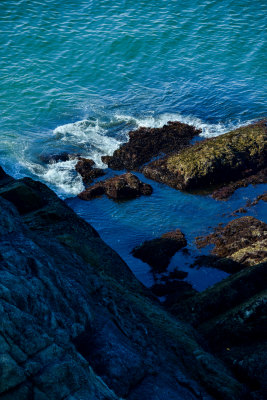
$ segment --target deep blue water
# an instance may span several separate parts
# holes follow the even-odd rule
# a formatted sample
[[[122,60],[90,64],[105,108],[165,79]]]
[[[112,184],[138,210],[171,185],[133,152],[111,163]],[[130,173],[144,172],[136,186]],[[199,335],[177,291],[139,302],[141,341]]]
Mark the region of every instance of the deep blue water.
[[[65,199],[82,191],[82,182],[74,170],[75,160],[49,165],[42,163],[40,154],[66,151],[91,157],[101,166],[101,155],[110,154],[126,139],[128,131],[139,126],[161,126],[169,120],[180,120],[202,128],[204,137],[218,135],[235,127],[266,116],[266,90],[267,84],[266,41],[267,1],[216,0],[144,1],[120,0],[116,2],[104,0],[66,0],[62,2],[54,0],[0,0],[0,74],[1,80],[0,103],[0,162],[8,172],[17,177],[26,175],[44,181]],[[219,203],[209,198],[187,195],[153,183],[156,192],[149,198],[141,198],[128,203],[118,204],[106,199],[98,199],[86,204],[72,198],[69,203],[100,231],[103,238],[122,255],[139,277],[146,282],[150,279],[146,266],[129,255],[129,251],[142,240],[153,237],[170,229],[178,227],[185,231],[194,253],[193,236],[228,218],[221,216],[227,208],[238,208],[244,199],[255,194],[250,188],[238,191],[229,203]],[[201,288],[215,277],[207,271],[193,281]],[[173,261],[182,264],[187,261],[184,257]],[[263,205],[256,206],[260,214]]]

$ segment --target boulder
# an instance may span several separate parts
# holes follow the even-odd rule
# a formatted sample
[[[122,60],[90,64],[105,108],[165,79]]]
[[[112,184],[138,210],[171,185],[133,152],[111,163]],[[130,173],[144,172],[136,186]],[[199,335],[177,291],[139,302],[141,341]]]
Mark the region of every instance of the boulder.
[[[137,170],[142,165],[149,161],[154,157],[176,151],[180,150],[186,146],[188,146],[193,137],[199,134],[202,131],[192,126],[178,122],[169,122],[161,128],[148,128],[142,127],[137,130],[129,132],[129,142],[121,145],[120,148],[115,151],[112,156],[103,156],[102,161],[107,164],[109,168],[117,170],[127,169],[128,170]]]
[[[253,183],[253,178],[249,178],[259,173],[261,182],[266,181],[266,173],[260,171],[265,170],[267,161],[267,129],[265,120],[235,130],[217,137],[201,141],[176,153],[155,161],[147,165],[143,169],[144,175],[159,182],[165,183],[177,189],[186,190],[207,189],[210,191],[214,190],[214,186],[223,185],[235,181],[246,178],[243,182],[238,184],[229,186],[224,189],[225,193],[222,197],[227,197],[238,187]]]
[[[180,249],[186,246],[187,242],[183,233],[178,229],[177,230],[163,234],[160,238],[156,238],[145,242],[139,246],[135,247],[132,251],[133,256],[140,259],[150,265],[154,270],[158,272],[162,272],[166,269],[169,264],[171,257]]]
[[[89,184],[93,182],[93,180],[104,175],[105,175],[105,171],[102,169],[98,168],[94,168],[92,167],[96,164],[93,160],[80,157],[75,167],[76,171],[82,176],[83,181],[85,184]]]
[[[151,186],[140,181],[136,176],[131,173],[127,173],[122,175],[113,177],[104,181],[99,182],[94,185],[89,187],[78,195],[78,197],[84,200],[90,200],[98,196],[105,194],[110,198],[114,200],[123,200],[132,199],[142,195],[151,195],[153,190]]]

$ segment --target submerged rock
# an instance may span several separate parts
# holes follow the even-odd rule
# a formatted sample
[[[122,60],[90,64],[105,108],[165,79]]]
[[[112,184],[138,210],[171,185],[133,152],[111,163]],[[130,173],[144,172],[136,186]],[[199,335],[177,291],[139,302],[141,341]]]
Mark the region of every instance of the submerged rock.
[[[203,255],[196,257],[196,258],[194,262],[190,267],[194,268],[195,267],[206,267],[218,269],[226,272],[231,274],[239,271],[243,269],[244,265],[237,262],[229,258],[225,258],[219,257],[215,255]]]
[[[74,160],[75,158],[79,157],[79,154],[75,153],[63,152],[54,153],[48,152],[43,151],[39,156],[39,158],[43,163],[50,164],[60,162],[65,162],[70,160]]]
[[[238,181],[245,178],[243,185],[253,183],[254,178],[248,179],[258,173],[261,175],[261,182],[266,179],[266,174],[260,171],[266,168],[267,158],[267,129],[265,121],[261,121],[216,137],[199,142],[177,153],[151,163],[143,168],[144,175],[150,178],[181,190],[207,189],[211,190],[214,185],[221,185],[229,182]],[[235,188],[239,187],[243,184],[239,183],[230,187],[226,187],[224,197],[228,197]]]
[[[137,170],[142,165],[149,161],[154,157],[176,151],[180,150],[188,145],[194,136],[198,135],[202,131],[192,126],[178,122],[169,122],[161,128],[148,128],[142,127],[137,130],[129,132],[129,142],[121,145],[119,149],[114,152],[112,156],[106,156],[102,157],[102,161],[107,164],[109,168],[117,170],[125,169],[130,170]]]
[[[127,173],[122,175],[113,177],[104,181],[99,182],[94,185],[89,187],[78,195],[78,197],[84,200],[90,200],[98,196],[105,194],[110,198],[116,200],[125,200],[135,198],[141,195],[151,195],[153,190],[151,186],[140,181],[136,176],[131,173]]]
[[[169,264],[171,257],[180,249],[186,246],[187,242],[183,233],[178,229],[177,230],[163,234],[160,238],[156,238],[145,242],[139,246],[135,247],[132,251],[133,256],[140,259],[150,265],[155,271],[162,272],[166,269]]]
[[[93,182],[93,180],[97,178],[105,175],[105,171],[102,169],[98,168],[94,168],[92,167],[96,164],[93,160],[80,157],[75,167],[76,171],[82,176],[83,181],[85,184],[89,184]]]
[[[249,265],[253,265],[267,260],[267,224],[250,216],[246,216],[234,220],[230,222],[224,227],[220,227],[216,228],[215,232],[204,237],[196,239],[199,247],[203,247],[209,244],[214,244],[215,246],[211,253],[223,258],[229,258],[234,261],[245,266]]]

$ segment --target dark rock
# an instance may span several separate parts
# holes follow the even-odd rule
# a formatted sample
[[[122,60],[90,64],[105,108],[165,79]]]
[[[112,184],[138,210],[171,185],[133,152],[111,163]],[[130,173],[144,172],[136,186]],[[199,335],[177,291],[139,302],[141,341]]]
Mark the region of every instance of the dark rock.
[[[231,182],[225,186],[216,190],[212,193],[212,197],[218,200],[224,200],[228,198],[234,193],[236,189],[243,187],[246,187],[251,184],[254,185],[258,184],[267,183],[267,168],[262,169],[256,173],[242,179],[232,182]]]
[[[64,162],[75,159],[75,158],[79,157],[79,154],[75,153],[71,154],[69,152],[53,153],[42,152],[39,156],[40,160],[44,163],[48,164],[60,162]]]
[[[195,267],[204,267],[215,268],[226,272],[231,274],[239,271],[243,269],[244,265],[237,262],[229,258],[221,258],[215,255],[203,255],[196,257],[196,258],[194,262],[190,267],[194,268]]]
[[[154,294],[159,297],[165,296],[166,298],[163,303],[167,308],[171,309],[172,305],[193,296],[197,293],[192,287],[190,283],[183,281],[176,280],[172,281],[169,281],[164,284],[155,284],[150,288]]]
[[[178,229],[177,230],[163,234],[160,238],[157,238],[149,241],[145,241],[142,245],[138,246],[132,250],[133,256],[140,259],[150,265],[155,271],[162,272],[166,269],[169,264],[171,258],[178,250],[187,245],[187,242],[183,233]]]
[[[249,265],[253,265],[267,260],[267,224],[250,216],[247,216],[230,221],[225,227],[220,227],[216,228],[215,232],[197,240],[198,247],[203,247],[209,244],[214,244],[215,246],[211,253],[223,258],[229,258],[234,261],[245,266]]]
[[[80,157],[75,167],[76,171],[81,175],[84,183],[87,184],[92,183],[94,179],[95,179],[104,175],[105,175],[105,171],[102,169],[98,168],[94,168],[92,167],[96,164],[93,160]]]
[[[243,127],[217,137],[201,141],[177,153],[155,161],[147,165],[143,169],[143,173],[147,177],[166,184],[177,189],[186,190],[214,190],[214,186],[223,185],[231,182],[230,186],[225,186],[221,191],[221,198],[229,197],[236,188],[252,183],[266,182],[266,171],[267,149],[266,143],[267,131],[265,120],[245,127]],[[239,179],[243,179],[242,183]]]
[[[181,279],[181,280],[186,278],[188,276],[188,272],[176,269],[175,269],[169,273],[169,278],[172,279]]]
[[[192,138],[200,133],[201,131],[189,125],[178,122],[169,122],[161,128],[146,128],[142,127],[137,130],[129,132],[129,142],[121,145],[119,149],[114,152],[112,156],[103,156],[101,160],[111,168],[118,170],[124,169],[135,170],[145,163],[149,161],[154,157],[158,156],[163,153],[166,154],[175,151],[177,151],[189,145]]]
[[[14,178],[13,178],[7,174],[6,173],[0,165],[0,188],[3,185],[7,185],[5,184],[12,182],[10,181],[14,181]]]
[[[105,194],[105,188],[103,184],[101,183],[97,183],[94,185],[89,187],[78,195],[79,198],[86,201],[91,200],[97,197],[101,196]]]
[[[250,387],[253,399],[265,399],[267,377],[266,372],[267,349],[266,338],[267,332],[266,327],[267,295],[266,291],[267,269],[267,262],[253,266],[248,267],[189,299],[178,302],[172,307],[171,311],[188,321],[192,322],[199,332],[204,336],[212,350],[227,363],[239,379]]]
[[[142,182],[134,175],[130,173],[127,173],[122,175],[113,177],[104,181],[102,181],[88,188],[78,195],[78,197],[84,200],[89,200],[95,197],[105,194],[110,198],[117,200],[125,200],[135,198],[141,195],[151,195],[153,190],[151,186]]]
[[[9,182],[11,183],[7,186],[2,186],[0,189],[0,196],[11,202],[15,205],[21,215],[38,209],[45,205],[45,202],[40,194],[33,190],[25,184],[23,180],[14,181]]]
[[[0,327],[1,367],[0,394],[1,399],[39,400],[72,399],[117,400],[122,397],[131,400],[143,398],[147,400],[178,400],[217,399],[238,400],[242,397],[244,387],[223,364],[209,353],[199,344],[194,330],[188,325],[173,317],[154,301],[150,292],[139,283],[122,259],[108,246],[101,239],[95,230],[77,215],[45,185],[30,179],[23,179],[15,183],[27,186],[37,198],[42,199],[33,211],[18,213],[21,192],[17,192],[17,199],[13,196],[10,202],[0,197],[0,252],[2,256],[0,263],[0,308],[1,322]],[[4,190],[8,192],[13,183],[8,183]]]
[[[265,192],[261,195],[257,196],[257,198],[248,206],[253,206],[259,203],[260,199],[261,200],[265,202],[267,202],[267,192]]]

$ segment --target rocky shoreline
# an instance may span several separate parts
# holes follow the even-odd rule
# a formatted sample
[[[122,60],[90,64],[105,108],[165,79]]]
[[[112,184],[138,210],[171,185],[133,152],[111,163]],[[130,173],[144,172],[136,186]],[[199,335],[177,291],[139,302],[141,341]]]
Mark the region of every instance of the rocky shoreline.
[[[136,278],[120,256],[102,241],[95,229],[78,216],[45,185],[29,178],[16,180],[9,176],[0,168],[1,243],[0,248],[1,283],[0,288],[1,323],[0,327],[1,359],[0,400],[82,399],[177,400],[195,399],[264,400],[266,391],[266,307],[267,227],[264,222],[248,216],[235,219],[225,226],[220,226],[212,233],[197,239],[199,246],[214,245],[209,261],[211,267],[224,270],[230,273],[229,277],[200,293],[196,292],[184,279],[187,275],[178,269],[150,289],[144,287]],[[200,189],[212,194],[217,199],[225,199],[235,188],[252,183],[266,182],[266,122],[262,121],[216,138],[189,144],[200,132],[185,124],[171,123],[162,128],[154,129],[141,128],[130,133],[130,140],[111,156],[102,158],[111,169],[140,170],[152,179],[182,190]],[[110,198],[117,200],[152,194],[151,186],[142,182],[130,172],[94,183],[94,179],[103,176],[90,160],[80,159],[76,167],[87,186],[80,197],[89,200],[95,196],[106,194]],[[172,256],[188,244],[185,235],[178,229],[139,245],[133,252],[158,272],[165,270]],[[266,194],[261,194],[254,202],[265,201]],[[207,259],[198,258],[195,263],[207,263]],[[165,296],[161,303],[157,297]]]

